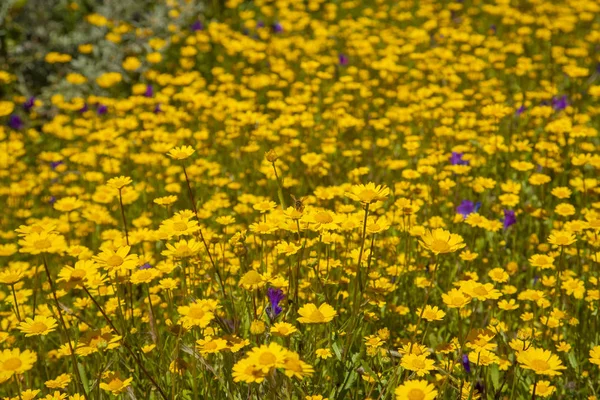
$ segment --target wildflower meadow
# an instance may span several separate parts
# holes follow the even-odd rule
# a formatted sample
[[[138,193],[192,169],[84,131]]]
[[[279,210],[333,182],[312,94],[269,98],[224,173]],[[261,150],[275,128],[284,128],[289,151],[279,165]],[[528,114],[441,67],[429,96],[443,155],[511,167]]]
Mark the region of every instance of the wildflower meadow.
[[[267,400],[597,399],[600,394],[600,3],[593,0],[222,0],[66,1],[0,1],[0,225],[0,399]]]

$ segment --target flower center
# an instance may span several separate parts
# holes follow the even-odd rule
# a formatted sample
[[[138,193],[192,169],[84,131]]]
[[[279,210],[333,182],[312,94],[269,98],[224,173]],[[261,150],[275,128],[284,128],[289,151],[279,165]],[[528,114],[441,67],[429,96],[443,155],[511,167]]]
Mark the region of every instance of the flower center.
[[[425,367],[425,362],[419,358],[417,358],[413,360],[412,364],[413,368],[418,369],[424,369]]]
[[[35,322],[31,325],[30,330],[31,332],[40,333],[45,331],[48,329],[47,325],[43,323],[38,321],[39,322]]]
[[[78,281],[83,279],[86,275],[86,271],[81,269],[76,269],[72,271],[71,276],[71,280],[75,280]]]
[[[435,239],[433,241],[431,246],[432,250],[442,253],[450,252],[451,249],[449,245],[446,241]]]
[[[550,369],[549,363],[544,360],[539,359],[535,359],[530,362],[532,368],[536,371],[545,371]]]
[[[319,311],[321,310],[316,310],[311,314],[310,319],[315,322],[323,322],[325,318],[323,314]]]
[[[115,254],[111,256],[106,260],[106,263],[110,266],[114,267],[122,265],[123,261],[123,258],[118,255]]]
[[[9,371],[14,371],[18,369],[22,366],[22,362],[19,357],[14,357],[7,360],[3,363],[3,367],[2,369]]]
[[[422,390],[417,388],[413,388],[408,392],[407,397],[410,400],[421,400],[425,399],[425,395]]]
[[[481,296],[485,296],[489,293],[483,285],[480,285],[473,289],[473,292],[478,295]]]
[[[184,231],[188,229],[188,227],[186,223],[182,221],[178,221],[173,224],[173,229],[176,231]]]
[[[275,364],[275,363],[277,359],[275,355],[274,354],[269,352],[264,352],[266,353],[261,354],[259,358],[259,363],[263,365],[270,365]]]
[[[200,319],[204,317],[205,313],[205,312],[202,308],[196,307],[191,307],[188,313],[188,316],[193,319]]]
[[[44,249],[49,248],[51,247],[51,243],[48,239],[45,239],[37,241],[34,243],[34,247],[38,249]]]
[[[371,190],[363,190],[359,195],[360,200],[364,202],[371,202],[377,195],[377,193],[375,191]]]
[[[320,212],[315,215],[315,221],[318,223],[325,224],[333,222],[333,219],[329,213],[325,212]]]

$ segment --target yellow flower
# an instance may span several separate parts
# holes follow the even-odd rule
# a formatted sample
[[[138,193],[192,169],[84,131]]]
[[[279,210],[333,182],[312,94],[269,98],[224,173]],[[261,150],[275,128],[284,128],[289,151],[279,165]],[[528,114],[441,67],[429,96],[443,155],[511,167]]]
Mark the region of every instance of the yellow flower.
[[[448,307],[453,308],[461,308],[471,302],[471,296],[466,295],[463,291],[455,288],[450,290],[447,294],[442,294],[442,300]]]
[[[141,64],[141,63],[137,57],[128,57],[123,61],[122,66],[123,68],[128,71],[134,71],[140,68]]]
[[[533,394],[534,392],[534,386],[535,388],[535,396],[545,397],[549,397],[550,396],[555,392],[556,388],[557,387],[550,385],[552,384],[548,381],[538,381],[536,385],[530,385],[529,393]]]
[[[255,290],[261,288],[266,284],[267,280],[260,274],[254,270],[250,270],[244,274],[240,280],[239,285],[247,290]]]
[[[446,314],[444,311],[440,310],[437,306],[433,306],[427,305],[423,311],[421,308],[417,308],[416,313],[418,315],[422,315],[422,318],[428,321],[438,321],[443,319]]]
[[[553,264],[555,260],[554,258],[543,254],[534,254],[528,261],[530,262],[532,266],[541,268],[542,269],[554,269],[554,265]]]
[[[21,247],[18,252],[25,253],[35,254],[50,253],[60,253],[66,250],[67,246],[64,236],[53,233],[42,232],[40,233],[33,233],[26,235],[23,239],[18,241]]]
[[[421,240],[419,243],[425,248],[436,254],[441,254],[454,252],[465,247],[465,244],[462,237],[457,234],[453,234],[443,229],[439,228],[432,230],[428,230],[421,236]]]
[[[406,369],[414,372],[420,377],[430,373],[428,372],[435,369],[434,364],[436,363],[432,360],[428,359],[426,354],[407,354],[402,357],[401,365]]]
[[[226,340],[218,338],[213,338],[209,336],[205,338],[196,341],[198,351],[203,355],[209,354],[216,353],[228,348]]]
[[[409,380],[404,383],[395,390],[396,400],[433,400],[437,396],[438,392],[433,385],[424,380]]]
[[[23,277],[23,271],[20,269],[8,269],[0,272],[0,283],[6,284],[8,285],[12,285],[20,281]]]
[[[286,351],[285,361],[283,367],[285,375],[289,377],[295,377],[301,379],[306,376],[311,376],[314,372],[314,368],[300,359],[299,355],[296,352]]]
[[[277,250],[278,254],[284,254],[287,256],[289,256],[297,253],[302,247],[301,245],[297,245],[293,243],[290,242],[290,243],[283,241],[282,242],[277,244],[275,248]]]
[[[324,348],[320,348],[315,351],[315,352],[318,358],[325,359],[332,357],[332,353],[330,349]]]
[[[164,206],[168,206],[176,202],[177,200],[177,196],[171,195],[167,196],[166,196],[154,199],[153,202],[160,205]]]
[[[531,347],[526,350],[519,352],[517,356],[517,360],[523,369],[533,370],[537,375],[543,375],[554,376],[563,374],[559,371],[567,368],[562,365],[561,360],[555,355],[550,352],[550,351],[532,347]]]
[[[256,365],[264,373],[268,373],[273,368],[280,368],[284,366],[286,353],[286,349],[276,343],[272,342],[268,345],[262,345],[259,347],[255,348],[248,353],[248,359]]]
[[[66,197],[56,201],[54,204],[54,209],[64,212],[70,212],[77,209],[81,208],[84,204],[83,202],[75,197]]]
[[[196,254],[200,251],[201,247],[200,243],[194,239],[187,240],[183,240],[183,239],[173,244],[167,243],[166,245],[167,249],[161,252],[162,255],[179,259],[180,258],[185,258],[190,257]]]
[[[60,375],[56,378],[52,380],[49,380],[44,383],[46,387],[50,388],[51,389],[63,389],[67,387],[67,386],[71,381],[71,377],[70,375],[65,373]]]
[[[460,281],[460,290],[470,297],[480,300],[497,299],[503,295],[496,289],[495,289],[493,284],[489,283],[484,284],[471,280],[466,281]]]
[[[14,109],[14,103],[9,101],[0,101],[0,117],[6,116],[12,113]]]
[[[141,269],[133,273],[130,278],[131,283],[136,284],[141,284],[145,283],[147,284],[149,283],[160,275],[160,271],[154,268],[147,268],[145,269]]]
[[[82,44],[78,46],[78,51],[83,54],[90,54],[93,50],[93,45],[91,44]]]
[[[119,177],[111,178],[111,179],[107,181],[106,185],[112,188],[120,190],[124,187],[132,183],[132,182],[131,178],[125,176],[121,176]]]
[[[57,325],[57,320],[51,317],[47,317],[38,315],[33,319],[29,318],[19,324],[18,329],[22,332],[26,334],[25,336],[27,337],[40,335],[44,336],[51,332],[55,330]]]
[[[100,75],[97,79],[96,77],[96,82],[100,87],[105,89],[113,86],[121,82],[122,78],[121,74],[117,72],[107,72]]]
[[[79,85],[83,84],[87,82],[87,78],[83,75],[78,73],[70,73],[65,76],[66,81],[74,85]]]
[[[169,235],[169,237],[174,236],[178,236],[191,235],[199,230],[198,222],[195,220],[191,220],[191,216],[181,214],[177,214],[171,218],[164,221],[161,225],[159,229]]]
[[[154,64],[160,63],[162,61],[162,57],[161,53],[157,52],[154,52],[147,54],[146,58],[149,63]]]
[[[234,366],[232,375],[234,379],[234,382],[259,383],[263,381],[266,376],[261,367],[248,357],[237,362]]]
[[[548,242],[556,246],[568,246],[576,242],[576,239],[574,235],[568,232],[564,231],[555,231],[548,237]]]
[[[134,254],[129,254],[131,246],[122,246],[115,250],[107,249],[94,258],[96,262],[110,272],[118,270],[131,270],[137,267],[138,263],[138,257]]]
[[[100,383],[100,388],[106,391],[110,392],[114,395],[117,395],[125,391],[130,384],[133,380],[133,378],[129,378],[122,380],[119,375],[114,373],[110,373],[105,379],[104,381]]]
[[[561,203],[556,206],[554,211],[559,215],[565,217],[567,217],[575,214],[575,210],[576,211],[574,206],[568,203]]]
[[[195,151],[191,146],[183,146],[179,147],[176,147],[170,150],[167,154],[169,156],[174,159],[178,160],[182,160],[187,158],[191,156]]]
[[[254,335],[259,335],[265,332],[266,328],[265,324],[263,321],[259,320],[253,320],[250,326],[250,333]]]
[[[178,313],[183,317],[181,319],[185,327],[199,326],[201,328],[205,328],[214,318],[213,310],[215,309],[213,304],[205,301],[197,301],[187,306],[179,306],[177,309]]]
[[[301,316],[298,320],[301,323],[326,323],[331,321],[337,314],[333,307],[326,303],[321,304],[317,309],[316,304],[308,303],[299,309],[298,312]]]
[[[589,357],[589,359],[590,363],[598,365],[600,365],[600,344],[599,346],[594,346],[589,352],[590,359]]]
[[[285,322],[277,322],[270,328],[270,332],[275,335],[284,337],[292,334],[298,331],[296,327],[295,328],[292,324]]]
[[[26,350],[22,352],[17,348],[15,349],[4,349],[0,354],[0,381],[3,381],[3,378],[10,378],[15,374],[19,375],[31,369],[37,360],[37,354],[29,350]]]
[[[350,190],[351,191],[345,193],[346,196],[356,201],[360,202],[364,205],[370,204],[378,201],[382,201],[386,200],[389,195],[389,189],[384,185],[376,185],[371,182],[366,185],[362,184],[358,185],[353,185]]]

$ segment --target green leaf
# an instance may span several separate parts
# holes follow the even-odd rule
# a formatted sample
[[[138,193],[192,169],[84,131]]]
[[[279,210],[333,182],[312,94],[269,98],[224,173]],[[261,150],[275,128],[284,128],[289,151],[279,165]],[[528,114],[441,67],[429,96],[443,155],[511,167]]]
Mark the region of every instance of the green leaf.
[[[500,379],[499,369],[497,365],[493,364],[491,368],[491,378],[494,389],[498,389],[500,384],[499,381],[500,383],[499,377]]]
[[[85,393],[90,393],[89,381],[85,371],[85,369],[81,363],[77,363],[77,365],[84,389]]]
[[[332,346],[333,351],[338,361],[341,361],[342,359],[342,355],[340,345],[339,346],[338,342],[334,342]]]
[[[574,370],[578,371],[578,362],[574,353],[572,352],[568,354],[568,358],[569,362]]]

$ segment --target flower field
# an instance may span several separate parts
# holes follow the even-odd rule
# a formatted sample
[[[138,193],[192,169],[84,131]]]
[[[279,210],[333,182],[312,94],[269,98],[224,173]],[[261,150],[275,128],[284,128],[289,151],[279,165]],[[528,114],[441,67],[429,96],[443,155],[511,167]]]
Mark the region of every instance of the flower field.
[[[36,91],[25,66],[0,69],[0,197],[4,210],[0,217],[0,400],[186,399],[417,400],[446,399],[597,399],[600,392],[600,55],[600,3],[589,0],[418,1],[414,0],[226,0],[199,5],[185,0],[159,0],[153,21],[105,14],[80,0],[68,2],[63,13],[87,33],[74,44],[48,48],[38,56],[49,77]]]

